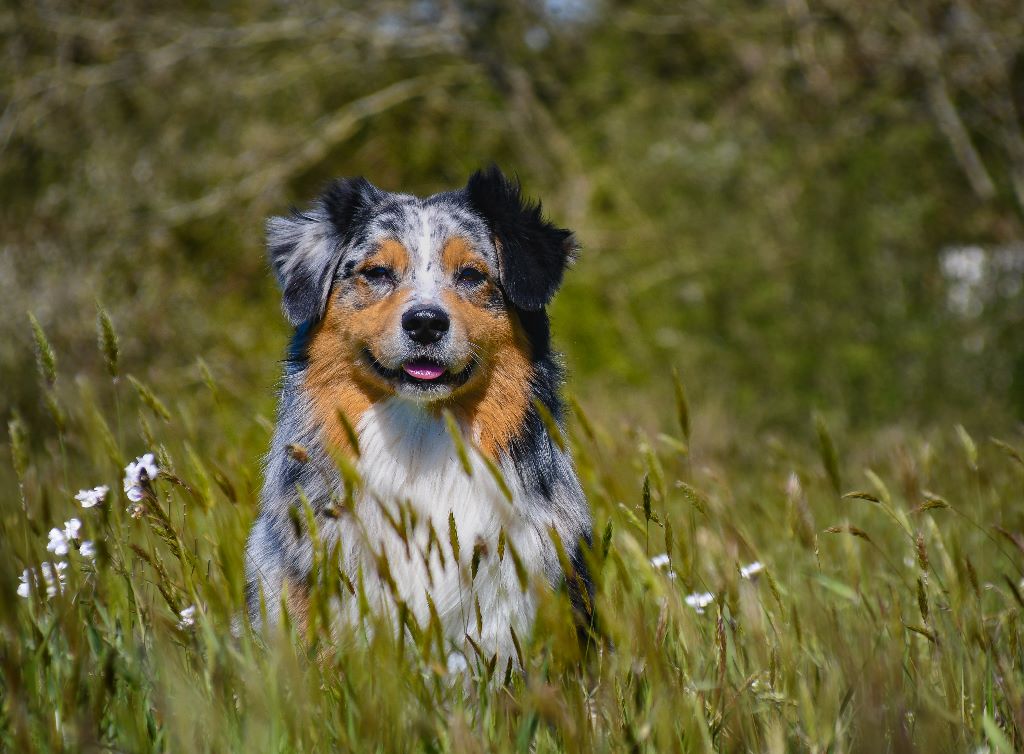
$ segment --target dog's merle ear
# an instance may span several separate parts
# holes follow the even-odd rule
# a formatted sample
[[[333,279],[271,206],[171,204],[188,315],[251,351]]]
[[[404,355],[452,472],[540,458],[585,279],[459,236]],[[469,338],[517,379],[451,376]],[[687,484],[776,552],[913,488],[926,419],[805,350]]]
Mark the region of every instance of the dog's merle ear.
[[[531,202],[522,197],[519,181],[507,179],[496,165],[472,174],[467,184],[466,193],[471,204],[486,220],[498,246],[501,283],[510,302],[521,310],[538,311],[549,303],[561,283],[565,269],[572,260],[577,249],[576,241],[571,231],[556,226],[543,219],[540,202]]]
[[[266,224],[268,256],[283,292],[283,311],[292,325],[319,319],[323,314],[336,271],[345,251],[365,223],[373,205],[382,198],[382,193],[363,178],[337,180],[329,185],[312,210],[303,213],[294,210],[290,217],[271,217]]]

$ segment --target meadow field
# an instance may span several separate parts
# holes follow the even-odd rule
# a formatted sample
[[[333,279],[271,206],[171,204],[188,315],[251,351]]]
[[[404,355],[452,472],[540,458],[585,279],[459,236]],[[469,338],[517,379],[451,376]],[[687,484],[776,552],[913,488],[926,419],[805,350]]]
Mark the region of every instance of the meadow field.
[[[147,752],[551,752],[1010,752],[1024,750],[1024,23],[1018,2],[893,4],[879,0],[664,2],[553,1],[328,3],[251,0],[217,5],[11,3],[0,15],[0,418],[0,751]],[[565,432],[596,519],[591,551],[598,638],[581,648],[564,594],[548,595],[531,636],[516,636],[519,671],[479,653],[464,670],[450,665],[435,624],[338,631],[327,618],[329,600],[364,602],[361,582],[344,579],[321,550],[309,620],[262,637],[244,625],[242,550],[256,510],[288,330],[262,244],[264,218],[306,205],[330,177],[362,174],[383,188],[425,194],[462,185],[472,171],[493,161],[517,175],[555,221],[576,230],[583,250],[552,307],[554,341],[567,363]],[[471,546],[454,530],[438,533],[446,553]]]
[[[834,438],[824,417],[817,416],[804,442],[737,437],[716,453],[704,450],[699,406],[689,406],[681,382],[666,433],[590,419],[585,397],[573,395],[568,434],[594,510],[598,535],[588,558],[597,583],[595,603],[603,638],[581,654],[565,596],[551,594],[532,637],[520,637],[522,674],[479,655],[466,672],[447,668],[447,652],[433,626],[410,623],[398,641],[391,630],[337,635],[327,619],[327,599],[360,600],[360,586],[334,577],[325,552],[308,626],[291,625],[269,644],[247,630],[231,634],[243,603],[242,545],[256,502],[260,468],[240,449],[249,435],[268,441],[270,416],[244,413],[219,378],[200,361],[189,389],[174,397],[157,395],[121,369],[115,335],[101,312],[98,333],[108,371],[79,375],[75,389],[60,392],[60,364],[38,329],[40,387],[58,427],[55,444],[40,443],[18,419],[8,425],[17,489],[9,489],[3,516],[3,702],[0,737],[4,750],[153,751],[1015,751],[1022,742],[1021,641],[1024,457],[1020,444],[970,434],[960,424],[926,434],[885,433],[850,449]],[[126,495],[125,468],[142,451],[153,452],[159,473]],[[85,508],[73,495],[101,484],[110,488],[100,503]],[[459,548],[457,532],[448,532],[445,548]]]

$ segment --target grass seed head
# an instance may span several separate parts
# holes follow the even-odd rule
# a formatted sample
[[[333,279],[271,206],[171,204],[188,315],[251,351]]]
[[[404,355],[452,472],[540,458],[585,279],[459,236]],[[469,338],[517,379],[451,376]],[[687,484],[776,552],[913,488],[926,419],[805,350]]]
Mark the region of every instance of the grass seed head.
[[[28,313],[31,325],[35,347],[37,366],[39,373],[44,385],[51,388],[56,384],[57,376],[57,360],[56,355],[41,325],[33,313]]]
[[[971,470],[976,472],[978,469],[978,449],[973,439],[962,424],[957,424],[955,430],[962,446],[965,454],[968,466]]]
[[[691,428],[690,421],[690,410],[684,385],[677,369],[673,369],[673,381],[676,405],[677,419],[684,438],[689,445]]]
[[[880,499],[871,493],[864,491],[852,491],[842,495],[843,499],[855,499],[864,500],[875,503],[881,503]]]
[[[929,569],[929,560],[924,536],[922,532],[918,532],[915,542],[918,564],[922,572],[927,573]]]
[[[29,442],[27,430],[21,418],[16,413],[8,423],[8,432],[11,450],[12,464],[19,481],[23,481],[29,464]]]
[[[156,416],[166,422],[171,421],[171,416],[170,412],[167,408],[146,385],[132,375],[128,375],[128,380],[135,390],[142,403]]]
[[[645,475],[642,488],[642,503],[644,515],[646,521],[651,521],[653,516],[652,515],[651,496],[650,481],[649,475]]]
[[[822,414],[815,412],[814,417],[814,422],[819,444],[820,455],[832,488],[837,495],[841,494],[841,484],[838,457],[834,441]]]
[[[824,532],[833,534],[846,533],[861,538],[870,543],[872,542],[871,538],[866,531],[850,524],[844,524],[846,525],[828,527]]]
[[[119,377],[119,358],[120,352],[118,338],[110,317],[106,310],[97,301],[97,337],[99,350],[103,357],[105,366],[110,377],[115,380]]]
[[[704,517],[709,517],[709,501],[704,495],[695,488],[681,480],[676,482],[676,487],[681,490],[684,499],[700,512]]]
[[[1024,452],[1022,452],[1013,446],[1001,440],[994,438],[990,438],[991,442],[1008,456],[1022,466],[1024,466]]]
[[[450,511],[448,520],[449,530],[449,541],[456,564],[460,559],[460,551],[459,540],[456,522],[454,515],[454,511]]]

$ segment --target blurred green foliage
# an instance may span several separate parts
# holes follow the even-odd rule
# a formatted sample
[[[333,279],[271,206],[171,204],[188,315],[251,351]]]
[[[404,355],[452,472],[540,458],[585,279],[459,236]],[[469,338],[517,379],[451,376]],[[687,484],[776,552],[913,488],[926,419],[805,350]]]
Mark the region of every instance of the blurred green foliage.
[[[424,193],[460,185],[474,168],[493,160],[519,175],[555,219],[577,229],[585,250],[556,307],[556,333],[581,392],[607,397],[626,387],[668,397],[671,365],[678,365],[705,405],[718,405],[750,426],[802,427],[814,406],[827,406],[855,427],[887,422],[927,423],[969,408],[981,422],[1024,418],[1024,342],[1016,335],[1024,318],[1022,220],[1024,145],[1022,129],[1024,15],[1017,2],[892,4],[844,0],[722,3],[458,2],[339,4],[257,2],[163,6],[143,3],[13,3],[0,16],[4,50],[0,128],[0,375],[6,399],[34,424],[43,413],[25,365],[31,337],[25,312],[35,312],[73,373],[92,361],[94,299],[101,299],[125,334],[124,359],[160,387],[181,386],[199,356],[250,400],[270,393],[285,335],[260,241],[263,218],[307,202],[334,175],[364,174],[384,188]],[[951,310],[941,252],[962,247],[982,248],[988,265],[969,312]]]

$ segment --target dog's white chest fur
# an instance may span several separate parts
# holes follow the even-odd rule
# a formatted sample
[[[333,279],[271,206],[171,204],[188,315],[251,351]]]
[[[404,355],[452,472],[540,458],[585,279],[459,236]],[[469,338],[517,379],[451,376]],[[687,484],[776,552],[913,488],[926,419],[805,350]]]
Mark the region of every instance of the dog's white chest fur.
[[[363,484],[355,518],[339,519],[339,535],[344,545],[346,569],[363,568],[367,590],[379,605],[391,610],[396,599],[404,601],[424,627],[430,616],[428,593],[449,639],[461,646],[467,633],[489,654],[497,651],[503,660],[512,654],[511,625],[521,637],[529,631],[536,606],[532,588],[523,589],[508,551],[499,559],[499,537],[503,529],[506,543],[515,547],[523,562],[535,568],[545,563],[550,541],[517,510],[515,499],[523,494],[513,478],[507,480],[514,500],[507,500],[482,458],[467,445],[472,473],[467,475],[443,418],[414,403],[396,398],[374,405],[361,419],[357,428],[361,455],[357,465]],[[386,555],[394,586],[378,576],[380,554]],[[449,531],[452,516],[458,536],[459,564],[455,562]],[[476,549],[479,563],[475,578],[470,571]],[[477,602],[481,624],[478,630]]]

